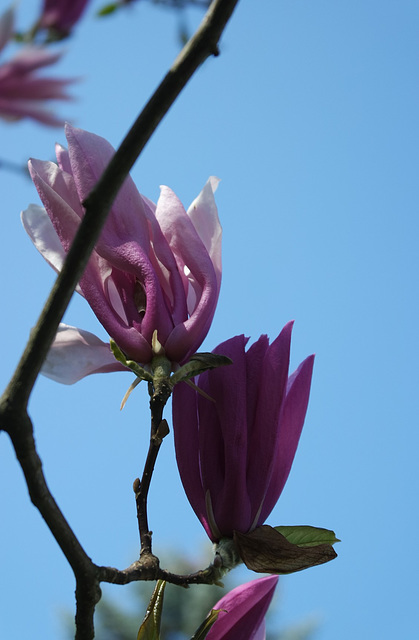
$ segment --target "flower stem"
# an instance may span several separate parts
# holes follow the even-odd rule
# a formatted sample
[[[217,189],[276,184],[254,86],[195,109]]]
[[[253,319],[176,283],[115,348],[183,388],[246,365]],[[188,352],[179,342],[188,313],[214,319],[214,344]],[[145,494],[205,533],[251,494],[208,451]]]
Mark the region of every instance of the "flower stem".
[[[152,476],[157,458],[163,438],[167,435],[169,431],[167,423],[163,418],[163,413],[164,407],[171,393],[171,388],[167,380],[159,380],[158,384],[149,383],[150,404],[151,416],[151,428],[149,448],[141,480],[136,479],[133,486],[135,495],[141,546],[140,556],[142,561],[148,558],[157,570],[159,566],[158,560],[152,553],[152,533],[149,529],[147,510],[147,500]]]

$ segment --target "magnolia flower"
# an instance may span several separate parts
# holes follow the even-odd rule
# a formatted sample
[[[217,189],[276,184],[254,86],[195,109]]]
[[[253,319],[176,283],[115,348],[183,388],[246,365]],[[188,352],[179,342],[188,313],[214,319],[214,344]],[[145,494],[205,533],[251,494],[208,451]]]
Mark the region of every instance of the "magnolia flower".
[[[292,323],[288,323],[271,345],[265,334],[245,352],[247,340],[242,334],[219,345],[214,351],[232,359],[233,365],[201,374],[195,382],[213,401],[201,395],[183,383],[176,386],[173,395],[173,423],[177,462],[182,482],[189,501],[211,540],[217,542],[224,537],[232,537],[234,532],[247,533],[263,523],[277,502],[288,477],[301,433],[308,403],[314,356],[310,356],[288,377],[289,360]]]
[[[56,126],[62,124],[62,119],[57,118],[46,106],[47,102],[51,100],[70,100],[65,88],[72,80],[43,77],[36,75],[38,69],[55,63],[60,59],[61,53],[50,53],[39,47],[25,47],[13,58],[9,61],[0,65],[0,116],[7,120],[19,120],[23,118],[31,118],[47,125]],[[0,18],[0,52],[13,35],[14,25],[14,11],[11,7]]]
[[[265,615],[272,599],[279,577],[272,575],[267,577],[257,579],[235,588],[227,594],[213,607],[221,612],[207,635],[207,640],[265,640]]]
[[[88,0],[44,0],[41,15],[38,24],[39,28],[45,28],[51,30],[57,38],[63,38],[68,36],[73,26],[80,18],[86,7]]]
[[[186,212],[176,195],[167,187],[163,185],[157,205],[141,195],[129,176],[115,200],[105,225],[79,284],[78,291],[84,296],[103,326],[127,357],[143,365],[150,363],[153,357],[152,340],[155,331],[168,359],[173,363],[184,363],[199,347],[208,332],[216,307],[221,281],[221,232],[214,195],[218,180],[211,177]],[[31,160],[29,166],[31,176],[46,209],[32,205],[22,213],[22,221],[35,246],[49,263],[59,272],[84,214],[82,204],[115,152],[107,141],[93,134],[67,126],[68,151],[57,145],[57,165],[49,161]],[[54,378],[66,383],[108,367],[110,363],[108,349],[103,349],[104,343],[97,344],[96,357],[93,361],[94,341],[86,345],[86,332],[81,340],[77,338],[77,329],[66,329],[53,345],[43,373],[52,375],[49,366],[54,354],[60,350],[63,367],[59,366],[60,358],[54,357]],[[74,351],[75,340],[82,350],[86,347],[88,366],[78,368],[81,356]],[[115,369],[123,368],[115,362]]]

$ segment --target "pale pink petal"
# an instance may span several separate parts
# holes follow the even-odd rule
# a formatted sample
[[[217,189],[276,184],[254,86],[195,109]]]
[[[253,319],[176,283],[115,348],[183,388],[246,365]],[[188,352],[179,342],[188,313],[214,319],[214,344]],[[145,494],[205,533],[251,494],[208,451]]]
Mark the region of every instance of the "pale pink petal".
[[[73,384],[82,378],[94,373],[103,373],[117,371],[129,371],[115,359],[109,346],[92,333],[60,323],[57,334],[48,354],[41,371],[45,376],[64,384]]]
[[[43,207],[31,203],[27,209],[21,212],[21,218],[23,226],[37,249],[48,263],[53,267],[56,272],[60,272],[66,255],[58,236],[50,219],[46,211]]]
[[[218,286],[220,287],[222,270],[221,259],[221,251],[222,229],[219,220],[217,207],[215,202],[214,195],[220,181],[217,177],[211,176],[198,196],[191,204],[187,212],[212,261],[217,277]]]

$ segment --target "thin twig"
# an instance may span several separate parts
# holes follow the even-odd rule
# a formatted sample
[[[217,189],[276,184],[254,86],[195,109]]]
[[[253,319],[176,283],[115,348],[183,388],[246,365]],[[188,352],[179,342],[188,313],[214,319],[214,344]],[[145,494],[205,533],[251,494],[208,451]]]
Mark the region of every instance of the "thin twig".
[[[151,422],[150,439],[149,448],[141,480],[134,481],[134,488],[141,545],[141,551],[140,555],[143,560],[148,556],[152,562],[152,533],[149,529],[147,510],[147,504],[148,494],[152,476],[157,458],[163,439],[169,432],[167,423],[163,418],[163,413],[164,407],[171,393],[171,387],[167,384],[160,384],[156,390],[150,382],[149,386],[150,398]]]

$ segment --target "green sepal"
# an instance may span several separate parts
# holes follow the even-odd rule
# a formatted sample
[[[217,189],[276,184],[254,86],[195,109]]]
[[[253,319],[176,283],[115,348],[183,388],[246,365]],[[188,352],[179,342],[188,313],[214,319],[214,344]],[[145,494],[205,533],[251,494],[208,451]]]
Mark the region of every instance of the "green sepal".
[[[209,632],[211,628],[218,618],[219,614],[222,610],[217,610],[213,609],[208,615],[207,617],[199,627],[194,634],[190,640],[204,640]]]
[[[161,618],[163,606],[164,591],[166,584],[166,582],[162,580],[158,580],[150,600],[145,616],[138,633],[137,640],[160,640],[160,634]]]
[[[332,545],[340,541],[332,530],[305,525],[297,525],[295,526],[277,526],[273,528],[280,533],[291,543],[301,547],[312,547],[321,544],[328,544]]]
[[[100,17],[109,15],[113,13],[120,7],[120,3],[118,2],[115,2],[108,4],[103,7],[97,12],[97,16],[101,16]]]
[[[178,383],[182,381],[185,381],[207,370],[213,369],[218,367],[232,364],[232,360],[226,356],[210,353],[197,353],[192,356],[189,362],[184,365],[170,377],[169,382],[172,388]]]
[[[153,382],[153,376],[136,362],[131,360],[127,360],[124,354],[112,338],[110,341],[110,347],[113,354],[116,360],[125,366],[130,369],[135,373],[137,377],[148,382]]]

